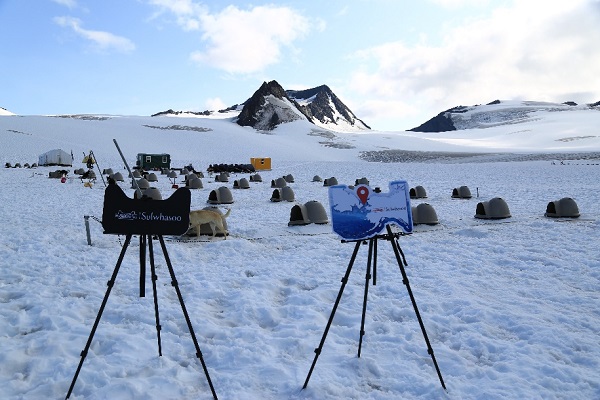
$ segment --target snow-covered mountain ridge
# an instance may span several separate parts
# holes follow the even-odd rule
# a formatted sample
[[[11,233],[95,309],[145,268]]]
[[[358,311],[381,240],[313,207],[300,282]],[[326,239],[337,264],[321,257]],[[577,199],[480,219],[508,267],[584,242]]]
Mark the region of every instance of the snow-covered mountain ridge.
[[[353,131],[370,130],[369,126],[356,116],[333,92],[327,85],[323,85],[305,90],[286,90],[275,80],[268,82],[264,82],[256,92],[246,101],[218,111],[207,111],[198,112],[169,110],[153,114],[153,116],[194,116],[218,118],[230,118],[242,126],[250,126],[260,130],[271,130],[282,124],[300,119],[305,120],[320,127],[335,131]]]
[[[457,106],[443,112],[410,131],[425,132],[442,132],[456,130],[487,128],[496,126],[516,124],[533,121],[538,117],[538,112],[549,112],[584,111],[600,111],[597,103],[586,105],[578,105],[572,102],[560,103],[529,101],[504,101],[496,100],[485,105],[465,106]]]

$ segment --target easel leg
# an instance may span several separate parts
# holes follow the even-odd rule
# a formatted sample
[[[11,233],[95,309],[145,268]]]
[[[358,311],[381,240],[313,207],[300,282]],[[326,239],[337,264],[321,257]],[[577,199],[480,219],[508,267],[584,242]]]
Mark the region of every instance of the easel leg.
[[[139,236],[140,244],[139,254],[140,258],[140,275],[139,280],[140,286],[140,297],[145,297],[145,289],[146,267],[146,243],[147,235],[143,234]]]
[[[158,237],[170,274],[172,281],[172,286],[174,286],[185,318],[196,350],[196,355],[199,359],[201,363],[214,399],[216,400],[217,396],[211,380],[209,374],[193,329],[193,327],[185,306],[171,262],[163,238],[161,234]]]
[[[360,358],[361,354],[362,343],[363,337],[365,333],[364,329],[366,313],[368,294],[369,282],[371,278],[371,264],[373,260],[374,239],[370,239],[369,242],[368,257],[366,273],[365,278],[365,284],[362,314],[360,333],[359,343],[358,350],[358,358]]]
[[[66,399],[70,397],[80,371],[87,354],[100,320],[118,273],[128,246],[129,246],[132,236],[130,233],[126,238],[116,265],[110,280],[107,282],[108,287],[103,300],[87,342],[84,349],[81,353],[81,358],[78,366],[67,394]]]
[[[377,237],[375,237],[371,240],[373,240],[373,283],[374,287],[376,285],[377,269]]]
[[[151,272],[152,285],[154,302],[155,315],[157,335],[157,339],[159,356],[162,356],[161,335],[161,327],[160,323],[158,303],[157,294],[157,286],[156,284],[157,278],[154,260],[153,248],[153,244],[151,235],[148,235],[148,244]]]
[[[358,251],[361,245],[361,241],[357,241],[355,247],[355,248],[348,266],[345,274],[341,281],[342,284],[337,297],[333,308],[324,332],[318,348],[315,351],[315,356],[312,364],[304,384],[303,389],[307,387],[310,378],[319,356],[321,352],[329,330],[335,314],[343,293],[345,286],[346,285],[353,265]]]
[[[410,285],[404,266],[406,262],[401,249],[394,236],[389,225],[388,224],[387,229],[390,241],[398,263],[403,279],[403,283],[405,284],[415,312],[427,346],[427,350],[431,357],[439,378],[441,384],[444,389],[446,389],[446,387],[440,371],[432,348],[428,337],[414,297]]]

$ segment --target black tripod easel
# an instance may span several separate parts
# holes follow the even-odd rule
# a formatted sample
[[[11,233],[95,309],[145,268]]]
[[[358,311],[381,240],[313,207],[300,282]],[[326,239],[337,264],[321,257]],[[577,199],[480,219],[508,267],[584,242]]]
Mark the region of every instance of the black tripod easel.
[[[152,286],[156,324],[158,349],[159,356],[162,356],[161,333],[161,328],[159,314],[156,282],[157,278],[154,259],[152,235],[149,234],[139,235],[140,241],[140,297],[145,297],[146,259],[146,248],[148,248],[148,253],[150,262]],[[97,328],[112,289],[114,285],[124,257],[132,238],[132,234],[128,234],[123,245],[122,249],[112,275],[110,279],[107,283],[108,287],[87,342],[84,349],[81,353],[81,358],[65,399],[70,397]],[[162,235],[157,235],[170,275],[171,283],[175,290],[196,350],[196,357],[198,357],[201,363],[214,399],[218,399],[197,340],[194,332],[192,324],[183,299]]]
[[[423,334],[427,347],[427,351],[431,357],[437,373],[440,383],[445,390],[446,387],[429,340],[414,297],[412,292],[404,266],[408,266],[403,252],[399,245],[398,240],[399,233],[393,233],[389,225],[386,225],[387,234],[373,237],[368,240],[368,255],[363,305],[358,352],[358,357],[361,357],[362,340],[365,333],[364,329],[368,294],[369,281],[373,276],[373,285],[376,285],[377,253],[377,243],[378,239],[384,239],[390,241],[403,279],[403,283],[406,287]],[[319,347],[315,349],[315,356],[303,386],[304,390],[307,386],[319,356],[323,348],[327,335],[333,320],[351,271],[359,249],[366,240],[357,240],[356,244],[345,274],[341,280],[342,284],[333,307],[332,311],[320,342]],[[372,267],[373,275],[371,275],[371,265]]]
[[[184,233],[189,227],[189,216],[191,196],[189,189],[185,188],[178,188],[167,200],[154,200],[144,195],[138,186],[136,193],[139,197],[132,199],[126,196],[122,189],[111,179],[105,190],[102,224],[105,234],[125,234],[126,238],[122,248],[100,308],[84,349],[81,353],[81,358],[65,399],[70,397],[95,333],[124,258],[126,251],[130,244],[133,235],[139,235],[140,243],[139,249],[140,275],[140,297],[145,297],[146,269],[146,252],[147,248],[150,262],[159,356],[162,356],[161,329],[159,315],[156,283],[157,277],[154,259],[153,236],[158,238],[171,278],[171,283],[175,290],[196,350],[196,355],[200,360],[214,400],[217,396],[211,380],[198,343],[168,254],[163,235],[174,234],[178,235]]]

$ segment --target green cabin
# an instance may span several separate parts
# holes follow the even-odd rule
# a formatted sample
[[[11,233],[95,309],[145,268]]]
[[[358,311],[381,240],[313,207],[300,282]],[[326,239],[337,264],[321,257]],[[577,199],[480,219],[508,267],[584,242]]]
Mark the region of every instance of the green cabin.
[[[145,170],[160,169],[165,168],[170,169],[170,165],[171,161],[170,155],[165,153],[161,154],[138,153],[137,156],[136,166]]]

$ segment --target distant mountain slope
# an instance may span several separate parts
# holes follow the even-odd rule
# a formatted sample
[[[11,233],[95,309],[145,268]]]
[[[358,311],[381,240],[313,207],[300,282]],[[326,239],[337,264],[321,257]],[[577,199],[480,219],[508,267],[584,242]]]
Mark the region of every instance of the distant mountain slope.
[[[0,107],[0,116],[2,116],[15,115],[15,114],[9,111],[4,108]]]
[[[600,103],[595,103],[587,105],[578,105],[572,102],[560,103],[537,102],[531,101],[504,101],[496,100],[485,105],[465,106],[457,106],[442,112],[436,116],[417,127],[410,129],[410,131],[421,132],[441,132],[468,129],[481,128],[487,128],[501,125],[516,124],[530,121],[535,117],[535,113],[540,111],[555,112],[570,111],[594,108]]]
[[[190,116],[220,118],[233,118],[240,126],[250,126],[260,130],[271,130],[282,124],[301,119],[330,130],[351,132],[356,131],[370,130],[371,128],[354,114],[333,92],[327,85],[323,85],[305,90],[285,90],[276,80],[264,82],[252,96],[244,102],[222,110],[197,112],[187,111],[175,111],[171,109],[154,114],[151,116],[177,116],[186,117]]]

